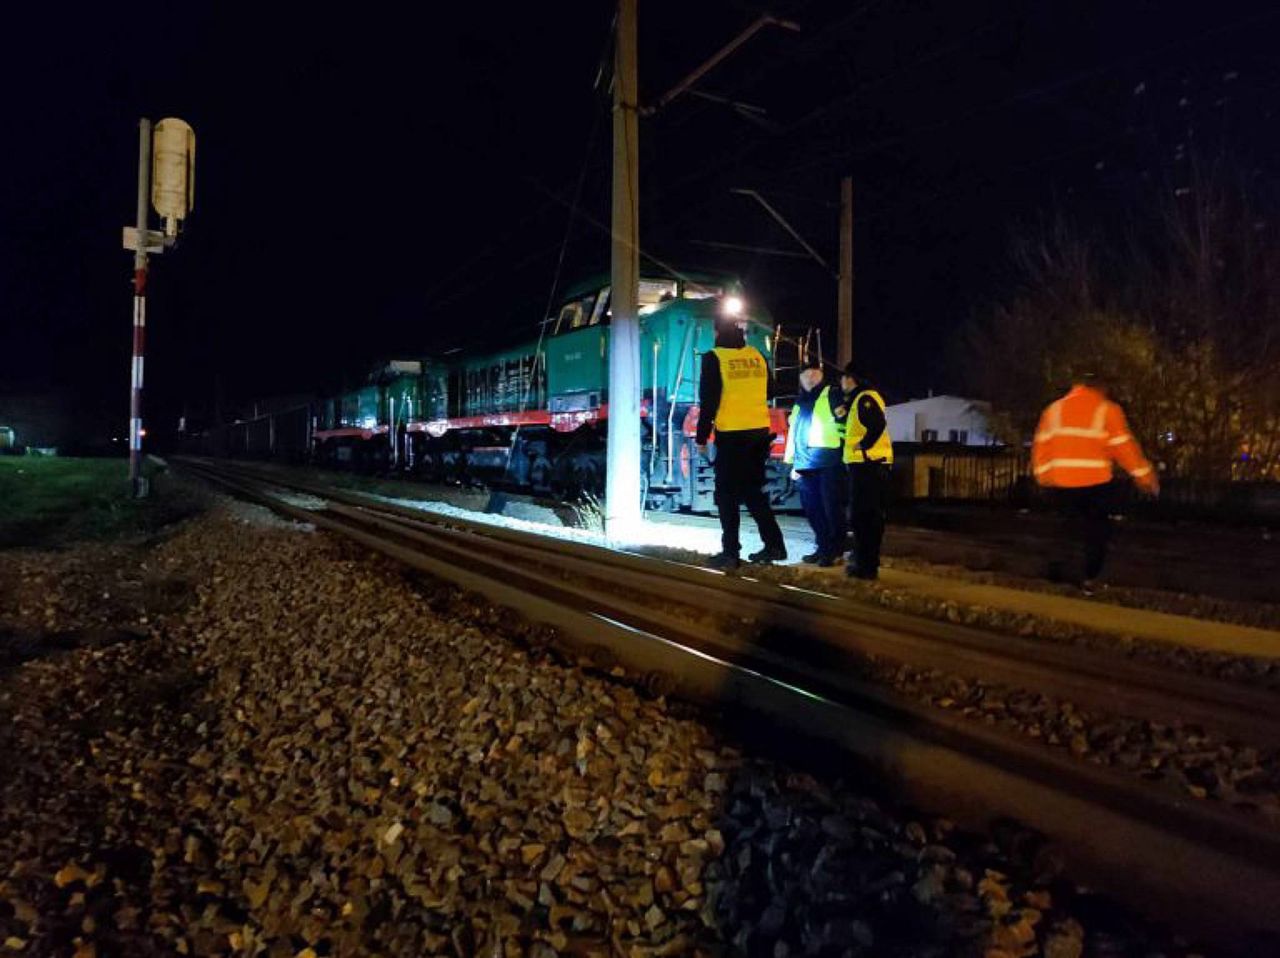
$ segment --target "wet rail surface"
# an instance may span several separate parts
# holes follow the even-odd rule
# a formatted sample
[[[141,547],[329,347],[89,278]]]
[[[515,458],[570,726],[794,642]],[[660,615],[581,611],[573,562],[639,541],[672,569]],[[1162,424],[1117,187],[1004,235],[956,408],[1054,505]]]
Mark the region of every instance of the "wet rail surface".
[[[716,707],[740,707],[837,746],[880,769],[907,799],[976,824],[1006,815],[1048,834],[1073,873],[1157,914],[1176,915],[1189,930],[1247,950],[1257,947],[1257,934],[1280,936],[1280,834],[1234,811],[1159,792],[1130,776],[1062,756],[1032,742],[906,699],[878,683],[860,679],[855,660],[869,656],[996,681],[1155,721],[1195,723],[1266,746],[1280,745],[1274,694],[1111,656],[876,609],[806,590],[722,575],[701,568],[399,507],[364,495],[257,474],[251,469],[184,459],[177,465],[291,517],[317,525],[554,627],[569,644],[604,649],[609,657],[688,698]],[[301,507],[280,493],[305,494],[318,500]]]

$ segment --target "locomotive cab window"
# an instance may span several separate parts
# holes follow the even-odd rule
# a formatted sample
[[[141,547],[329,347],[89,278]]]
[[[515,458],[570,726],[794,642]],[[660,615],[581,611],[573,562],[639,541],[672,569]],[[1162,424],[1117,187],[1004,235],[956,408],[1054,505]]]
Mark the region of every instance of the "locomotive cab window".
[[[590,326],[598,325],[604,317],[609,303],[611,288],[606,286],[596,297],[594,308],[591,313]]]
[[[677,282],[673,280],[655,279],[640,279],[637,302],[641,316],[651,312],[661,303],[675,298],[678,291]]]
[[[590,294],[565,304],[561,309],[556,324],[556,332],[576,329],[598,324],[602,309],[601,305],[607,298],[607,288],[603,292]]]

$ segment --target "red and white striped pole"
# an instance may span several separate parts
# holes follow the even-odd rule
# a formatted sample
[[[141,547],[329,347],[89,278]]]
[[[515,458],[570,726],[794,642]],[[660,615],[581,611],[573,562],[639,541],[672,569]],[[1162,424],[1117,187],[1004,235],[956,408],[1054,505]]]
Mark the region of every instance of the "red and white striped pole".
[[[142,474],[142,401],[146,306],[148,211],[152,129],[150,119],[140,119],[137,212],[137,244],[135,252],[129,438],[129,478],[133,496],[140,499],[148,494],[147,483]]]

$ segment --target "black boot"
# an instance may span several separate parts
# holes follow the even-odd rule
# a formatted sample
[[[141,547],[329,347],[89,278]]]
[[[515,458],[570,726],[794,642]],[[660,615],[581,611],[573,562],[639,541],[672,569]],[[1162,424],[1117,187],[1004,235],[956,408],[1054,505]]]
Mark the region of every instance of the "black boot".
[[[740,565],[740,561],[738,555],[733,553],[723,552],[714,556],[707,560],[706,565],[709,568],[721,571],[728,572],[736,571]]]

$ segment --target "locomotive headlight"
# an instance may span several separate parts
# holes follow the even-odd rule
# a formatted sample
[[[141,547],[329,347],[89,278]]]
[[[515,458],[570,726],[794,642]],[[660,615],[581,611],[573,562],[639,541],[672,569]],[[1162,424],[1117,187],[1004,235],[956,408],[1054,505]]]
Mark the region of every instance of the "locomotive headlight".
[[[744,302],[741,297],[734,295],[728,295],[722,300],[721,309],[726,316],[737,317],[743,313],[744,307]]]

